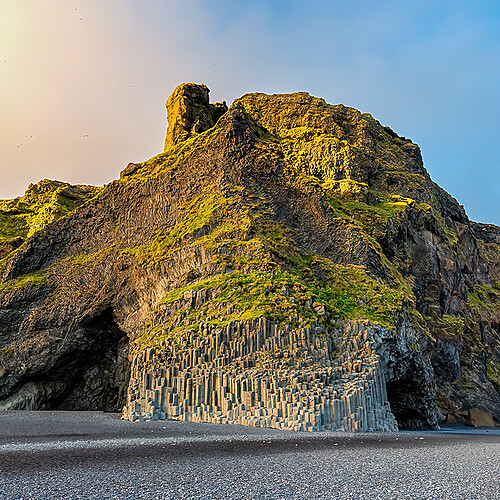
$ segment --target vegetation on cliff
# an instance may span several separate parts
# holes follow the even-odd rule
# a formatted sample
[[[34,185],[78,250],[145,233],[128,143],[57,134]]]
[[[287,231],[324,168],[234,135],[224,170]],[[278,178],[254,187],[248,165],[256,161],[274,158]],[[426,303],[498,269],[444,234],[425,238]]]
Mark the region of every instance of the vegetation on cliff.
[[[404,330],[411,342],[412,355],[424,367],[434,363],[438,385],[458,407],[485,396],[489,410],[500,409],[500,397],[481,377],[496,383],[500,363],[498,347],[500,260],[498,228],[486,228],[483,240],[457,201],[434,184],[424,167],[418,146],[376,121],[373,117],[342,105],[331,105],[306,93],[270,95],[248,93],[228,108],[223,104],[209,104],[207,87],[188,83],[177,88],[167,103],[169,123],[164,152],[142,163],[128,165],[120,179],[101,189],[47,181],[31,186],[23,197],[0,203],[0,292],[4,301],[0,310],[0,338],[12,339],[20,332],[28,338],[37,332],[54,331],[39,352],[76,357],[83,352],[81,336],[95,349],[95,338],[110,336],[116,340],[126,335],[142,347],[160,345],[160,341],[200,331],[200,323],[222,328],[232,321],[248,321],[260,317],[295,325],[316,325],[328,332],[344,319],[375,322],[395,334]],[[17,371],[13,361],[5,356],[0,359],[0,398],[13,395],[32,374],[5,375]],[[418,393],[419,382],[432,391],[434,380],[419,381],[407,359],[393,372]],[[457,375],[438,361],[460,350],[459,368],[467,374],[468,400]],[[191,291],[203,292],[205,299],[195,306],[189,299]]]
[[[24,240],[54,221],[68,214],[98,193],[100,188],[92,186],[73,186],[63,182],[44,179],[33,185],[30,185],[23,196],[10,200],[0,200],[0,244],[18,237]]]

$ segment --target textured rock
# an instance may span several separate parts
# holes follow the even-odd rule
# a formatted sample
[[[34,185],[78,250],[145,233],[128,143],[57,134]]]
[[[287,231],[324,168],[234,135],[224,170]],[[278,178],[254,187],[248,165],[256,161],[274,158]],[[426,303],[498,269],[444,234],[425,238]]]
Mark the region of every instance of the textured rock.
[[[199,85],[191,83],[179,85],[169,97],[166,103],[168,121],[168,125],[165,142],[165,150],[185,140],[194,135],[205,131],[212,127],[217,121],[228,109],[225,102],[212,104],[209,103],[209,89],[204,85]]]
[[[463,207],[431,180],[423,165],[419,147],[356,109],[330,104],[304,93],[274,95],[246,94],[230,106],[210,104],[206,86],[182,84],[167,101],[169,122],[165,152],[145,162],[128,165],[120,179],[99,190],[46,182],[29,189],[25,198],[1,203],[0,243],[20,236],[24,243],[0,259],[0,408],[95,408],[115,410],[125,405],[125,418],[182,418],[291,428],[395,429],[394,417],[400,428],[432,428],[447,417],[463,421],[467,411],[476,407],[500,420],[500,228],[469,222]]]
[[[0,246],[0,259],[2,259],[6,257],[9,253],[15,250],[21,246],[24,241],[23,238],[22,238],[18,236],[9,240],[4,241]]]
[[[396,431],[397,424],[387,399],[383,359],[373,350],[370,343],[378,329],[367,325],[346,324],[326,337],[321,328],[293,329],[289,326],[281,329],[278,324],[262,319],[249,322],[230,323],[223,331],[202,325],[203,337],[188,337],[185,344],[173,348],[166,342],[157,349],[149,349],[134,357],[127,404],[122,417],[129,420],[160,419],[171,418],[198,422],[231,423],[252,426],[306,431],[333,430],[362,431]],[[296,351],[302,351],[304,358],[300,363],[296,363]]]
[[[129,176],[134,174],[139,170],[140,166],[140,165],[130,162],[125,169],[120,172],[120,177],[124,177]]]

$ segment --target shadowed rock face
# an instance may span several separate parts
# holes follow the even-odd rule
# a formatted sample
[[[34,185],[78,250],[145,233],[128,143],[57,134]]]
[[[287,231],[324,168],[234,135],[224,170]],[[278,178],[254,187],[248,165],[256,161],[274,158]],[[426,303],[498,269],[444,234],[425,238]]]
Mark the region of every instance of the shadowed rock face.
[[[3,252],[0,258],[0,408],[86,408],[115,409],[126,402],[125,417],[133,419],[170,417],[195,420],[228,421],[285,428],[392,429],[395,416],[400,427],[433,428],[445,417],[464,419],[469,409],[478,408],[500,419],[500,228],[469,221],[462,206],[431,180],[423,165],[419,147],[360,111],[304,94],[247,94],[228,107],[210,104],[205,85],[183,84],[167,100],[169,122],[164,153],[143,163],[129,164],[120,178],[96,192],[79,187],[80,198],[57,220],[51,219],[38,231],[22,233],[22,245],[12,245],[18,216],[9,211],[9,234],[0,234]]]
[[[11,239],[10,239],[3,242],[0,247],[0,259],[4,258],[5,257],[10,253],[21,246],[24,241],[21,237],[16,237]]]

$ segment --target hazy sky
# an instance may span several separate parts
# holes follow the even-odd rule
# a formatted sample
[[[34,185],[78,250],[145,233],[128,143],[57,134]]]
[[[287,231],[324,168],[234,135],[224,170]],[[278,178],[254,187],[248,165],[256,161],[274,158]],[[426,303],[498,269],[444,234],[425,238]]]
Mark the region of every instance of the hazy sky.
[[[73,183],[101,184],[116,178],[129,161],[142,161],[162,151],[166,124],[165,101],[175,86],[184,81],[204,82],[211,90],[211,101],[227,100],[228,104],[246,92],[261,91],[268,93],[307,91],[332,103],[340,102],[372,114],[378,120],[419,144],[430,176],[464,205],[471,219],[500,224],[500,1],[429,1],[245,0],[0,0],[0,199],[22,195],[28,184],[49,177]]]

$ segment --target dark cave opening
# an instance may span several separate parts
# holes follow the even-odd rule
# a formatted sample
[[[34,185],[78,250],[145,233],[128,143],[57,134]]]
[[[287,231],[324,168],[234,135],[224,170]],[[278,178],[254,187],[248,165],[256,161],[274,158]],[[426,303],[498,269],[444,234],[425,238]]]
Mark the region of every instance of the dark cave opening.
[[[410,384],[404,381],[393,381],[386,384],[388,399],[393,413],[398,423],[399,429],[420,429],[429,428],[425,425],[425,421],[415,404],[415,388]]]
[[[407,369],[396,378],[386,383],[387,397],[394,415],[398,423],[399,429],[437,429],[438,423],[436,401],[436,389],[432,371],[422,360],[418,361],[412,360]]]
[[[59,364],[62,376],[66,376],[69,382],[63,394],[54,403],[57,410],[87,410],[113,412],[120,412],[124,404],[130,373],[130,369],[128,355],[129,341],[127,334],[120,329],[114,319],[112,307],[107,309],[81,325],[85,340],[85,348],[70,354],[63,360]]]

